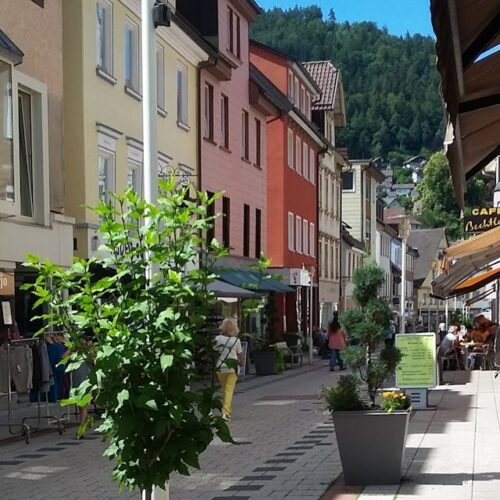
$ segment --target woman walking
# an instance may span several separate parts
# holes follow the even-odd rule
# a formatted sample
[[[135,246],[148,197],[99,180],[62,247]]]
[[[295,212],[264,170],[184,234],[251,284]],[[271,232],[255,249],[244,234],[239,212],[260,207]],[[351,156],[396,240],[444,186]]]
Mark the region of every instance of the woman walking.
[[[225,318],[222,323],[220,329],[221,334],[215,337],[215,349],[220,353],[216,365],[216,373],[222,389],[222,419],[227,420],[231,419],[233,394],[238,376],[234,363],[227,363],[228,360],[234,360],[239,366],[243,366],[243,353],[241,343],[237,337],[239,330],[235,318]]]
[[[328,340],[328,347],[330,351],[330,371],[334,371],[338,363],[340,371],[345,369],[340,353],[346,346],[346,334],[341,328],[340,324],[338,320],[338,314],[339,313],[335,312],[332,320],[329,325]]]

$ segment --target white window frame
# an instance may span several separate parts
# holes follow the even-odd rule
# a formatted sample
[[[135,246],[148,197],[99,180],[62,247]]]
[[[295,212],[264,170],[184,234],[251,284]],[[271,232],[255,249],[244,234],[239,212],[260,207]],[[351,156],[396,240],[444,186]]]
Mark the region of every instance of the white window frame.
[[[157,81],[157,106],[158,110],[164,114],[166,114],[165,93],[165,50],[162,44],[156,42],[156,59]]]
[[[301,138],[297,135],[296,134],[295,141],[295,169],[301,176],[302,174],[302,143]]]
[[[307,220],[308,219],[303,219],[302,224],[302,250],[304,255],[308,256],[309,254],[309,224]]]
[[[96,65],[98,74],[102,76],[108,75],[108,76],[113,77],[114,72],[113,57],[113,4],[107,0],[96,0]],[[103,9],[108,15],[105,16],[103,29],[104,45],[103,59],[99,51],[99,36],[100,31],[97,14],[97,8]]]
[[[213,141],[214,139],[214,127],[215,123],[214,116],[214,87],[209,82],[205,82],[204,87],[204,130],[203,135],[204,139],[207,139]]]
[[[127,188],[132,187],[137,194],[142,197],[143,196],[142,179],[142,164],[136,161],[129,158],[128,161],[127,184]],[[131,171],[135,171],[136,174],[137,184],[136,186],[132,185],[129,183]]]
[[[188,70],[186,66],[180,62],[177,63],[176,78],[176,85],[177,107],[177,124],[180,126],[189,127],[188,98]],[[180,83],[179,80],[179,74],[180,76]]]
[[[288,128],[288,142],[287,147],[288,145],[287,151],[288,167],[292,169],[294,169],[294,135],[292,129]]]
[[[116,176],[116,157],[115,152],[111,151],[100,146],[99,145],[97,155],[97,198],[98,202],[104,201],[107,202],[111,200],[110,193],[116,192],[116,186],[115,182]],[[102,199],[99,193],[99,184],[100,186],[99,171],[101,157],[106,160],[110,160],[110,169],[107,173],[110,179],[106,178],[105,188],[106,188],[103,192],[103,197]]]
[[[315,233],[315,224],[311,222],[309,224],[309,253],[311,257],[315,258],[315,240],[316,242]]]
[[[124,37],[124,71],[125,89],[131,91],[136,94],[140,94],[141,83],[140,74],[140,67],[141,63],[140,58],[141,51],[140,50],[140,30],[138,24],[129,18],[125,16]],[[131,41],[130,54],[128,54],[126,49],[127,45],[127,38],[129,31],[131,34]],[[131,73],[130,78],[127,78],[126,69],[128,64],[130,64],[130,69]],[[130,61],[127,60],[130,56]]]
[[[302,219],[300,216],[296,215],[295,226],[295,242],[296,252],[300,254],[302,254]]]
[[[294,76],[294,103],[295,107],[298,107],[299,101],[299,90],[300,82],[298,77],[296,76]]]
[[[309,147],[307,143],[303,141],[302,149],[302,153],[303,157],[302,162],[302,169],[304,178],[308,179],[309,177]]]
[[[310,148],[309,169],[309,180],[314,186],[316,182],[316,154],[314,148]]]
[[[292,71],[288,69],[288,95],[289,101],[293,103],[294,101],[294,76]]]
[[[294,214],[290,212],[288,212],[288,250],[292,252],[296,251],[295,250],[294,228],[295,226]]]
[[[23,73],[16,71],[11,65],[12,119],[12,158],[14,173],[14,201],[0,201],[0,212],[12,215],[21,220],[47,226],[50,224],[49,160],[48,117],[48,100],[47,85]],[[19,118],[18,95],[20,89],[31,95],[32,150],[33,182],[33,216],[21,216],[21,198]]]

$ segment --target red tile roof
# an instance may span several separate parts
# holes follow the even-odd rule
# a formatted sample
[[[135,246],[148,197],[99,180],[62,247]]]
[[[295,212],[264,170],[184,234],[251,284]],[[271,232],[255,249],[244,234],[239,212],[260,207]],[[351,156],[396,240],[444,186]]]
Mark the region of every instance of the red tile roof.
[[[315,81],[318,86],[321,90],[322,94],[319,99],[313,103],[313,110],[332,110],[334,107],[335,95],[337,84],[338,75],[339,75],[337,68],[333,65],[331,61],[326,60],[324,61],[314,61],[302,63],[305,68]]]

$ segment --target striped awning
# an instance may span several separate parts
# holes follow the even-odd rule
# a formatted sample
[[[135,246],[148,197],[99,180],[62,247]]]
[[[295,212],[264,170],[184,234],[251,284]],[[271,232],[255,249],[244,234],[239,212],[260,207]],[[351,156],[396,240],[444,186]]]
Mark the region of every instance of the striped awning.
[[[499,278],[500,278],[500,268],[494,268],[480,273],[479,273],[474,276],[463,281],[456,286],[452,287],[451,292],[452,295],[461,295],[476,291]]]

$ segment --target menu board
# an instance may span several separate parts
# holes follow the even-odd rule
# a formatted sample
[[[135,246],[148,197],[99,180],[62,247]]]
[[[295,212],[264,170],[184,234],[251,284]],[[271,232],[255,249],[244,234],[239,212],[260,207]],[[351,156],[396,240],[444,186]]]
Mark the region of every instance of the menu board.
[[[400,388],[431,388],[436,386],[436,341],[434,332],[427,333],[418,333],[400,334],[396,335],[396,346],[401,352],[403,356],[401,361],[396,370],[396,386]]]

